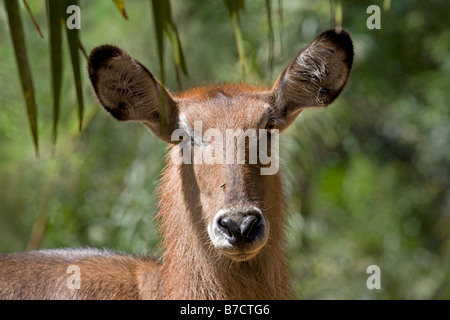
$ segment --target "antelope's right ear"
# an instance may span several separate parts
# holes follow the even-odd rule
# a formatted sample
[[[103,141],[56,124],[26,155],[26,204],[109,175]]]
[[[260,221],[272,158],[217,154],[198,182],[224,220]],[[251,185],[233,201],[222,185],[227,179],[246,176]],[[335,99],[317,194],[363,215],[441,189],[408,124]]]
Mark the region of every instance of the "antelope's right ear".
[[[274,115],[280,119],[280,130],[284,129],[291,124],[302,110],[309,107],[323,107],[328,105],[335,100],[344,87],[349,76],[353,60],[353,46],[350,36],[344,31],[337,33],[333,30],[328,30],[319,35],[309,46],[304,49],[294,58],[286,69],[280,75],[273,86],[271,92],[271,103]]]
[[[167,90],[153,76],[143,65],[115,46],[107,45],[103,45],[92,50],[88,59],[88,71],[91,82],[98,99],[105,109],[115,118],[120,121],[136,121],[144,123],[153,133],[163,140],[170,143],[171,132],[175,129],[178,113],[178,109],[176,103],[172,98]],[[165,121],[161,124],[161,110],[164,110],[164,117]]]

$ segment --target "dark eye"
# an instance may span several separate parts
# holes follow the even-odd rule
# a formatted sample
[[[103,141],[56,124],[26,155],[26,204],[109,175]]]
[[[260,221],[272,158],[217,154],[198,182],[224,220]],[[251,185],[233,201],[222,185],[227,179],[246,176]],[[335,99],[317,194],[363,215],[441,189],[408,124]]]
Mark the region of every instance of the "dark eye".
[[[266,131],[267,129],[268,133],[272,133],[272,131],[276,129],[276,127],[275,123],[271,122],[268,122],[266,126]]]

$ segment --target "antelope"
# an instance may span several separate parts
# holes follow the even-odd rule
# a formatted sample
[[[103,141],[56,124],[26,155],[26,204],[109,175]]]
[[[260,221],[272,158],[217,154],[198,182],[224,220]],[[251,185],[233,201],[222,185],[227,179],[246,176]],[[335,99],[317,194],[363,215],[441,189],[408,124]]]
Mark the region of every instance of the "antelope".
[[[141,122],[159,138],[168,143],[166,162],[158,188],[158,212],[156,216],[161,237],[161,257],[157,259],[92,248],[41,250],[0,255],[0,298],[5,299],[292,299],[293,295],[288,275],[286,246],[283,228],[287,222],[286,205],[280,173],[262,175],[260,169],[268,166],[258,161],[254,163],[174,163],[182,151],[179,140],[173,141],[173,131],[184,130],[189,143],[198,147],[194,153],[206,147],[206,143],[194,137],[194,121],[201,121],[203,131],[213,128],[223,133],[227,130],[268,129],[267,147],[273,142],[271,132],[283,132],[305,108],[326,106],[333,102],[343,89],[349,76],[353,60],[353,46],[350,36],[344,31],[329,30],[322,33],[295,57],[270,88],[266,88],[241,84],[221,84],[198,87],[176,94],[171,93],[139,62],[117,47],[110,45],[102,45],[92,50],[88,59],[88,73],[95,94],[102,106],[117,120]],[[78,274],[78,284],[68,280]]]

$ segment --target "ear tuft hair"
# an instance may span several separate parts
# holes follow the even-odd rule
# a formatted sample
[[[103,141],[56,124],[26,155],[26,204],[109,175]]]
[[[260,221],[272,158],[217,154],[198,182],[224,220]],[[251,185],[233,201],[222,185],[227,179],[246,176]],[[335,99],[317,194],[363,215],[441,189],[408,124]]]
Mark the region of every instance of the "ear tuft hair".
[[[347,32],[343,31],[337,34],[334,30],[328,30],[319,35],[310,45],[298,53],[298,54],[278,78],[272,89],[274,109],[282,110],[287,115],[286,122],[287,126],[295,119],[302,109],[309,107],[321,107],[326,106],[333,102],[345,86],[347,80],[350,72],[353,61],[353,47],[351,39]]]
[[[170,134],[176,122],[177,112],[177,107],[175,102],[167,91],[153,76],[148,69],[121,49],[111,45],[103,45],[92,50],[88,60],[88,71],[91,82],[98,99],[105,109],[116,119],[120,121],[135,121],[142,122],[159,137],[165,141],[170,142]],[[166,123],[160,123],[161,113],[163,110]]]

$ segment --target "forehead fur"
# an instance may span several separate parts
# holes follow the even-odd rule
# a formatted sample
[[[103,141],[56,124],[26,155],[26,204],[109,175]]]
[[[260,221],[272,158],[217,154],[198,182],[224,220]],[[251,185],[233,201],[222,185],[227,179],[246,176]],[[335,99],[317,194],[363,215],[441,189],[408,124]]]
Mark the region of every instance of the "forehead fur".
[[[202,121],[204,128],[211,127],[219,129],[231,128],[236,129],[245,129],[258,126],[261,121],[265,119],[269,105],[267,95],[263,93],[265,89],[255,86],[236,84],[225,84],[202,87],[197,87],[181,93],[175,96],[182,114],[186,115],[186,120],[191,127],[195,121]]]
[[[221,96],[226,96],[232,98],[240,95],[251,94],[256,94],[266,89],[259,87],[246,84],[232,84],[228,83],[226,84],[217,84],[206,86],[201,86],[197,87],[187,90],[175,95],[176,98],[187,99],[206,99],[215,98]]]

